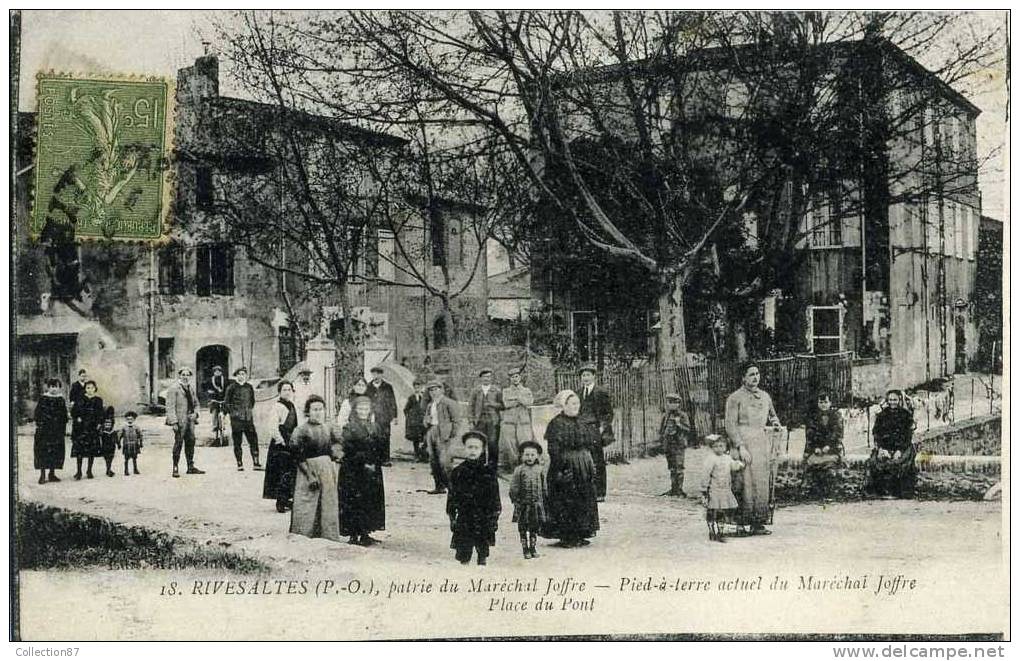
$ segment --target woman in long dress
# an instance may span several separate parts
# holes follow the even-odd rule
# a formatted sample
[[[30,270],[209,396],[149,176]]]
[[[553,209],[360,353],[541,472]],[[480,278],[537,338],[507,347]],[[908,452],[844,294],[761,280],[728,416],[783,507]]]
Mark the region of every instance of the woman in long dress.
[[[549,459],[548,482],[548,497],[549,513],[547,523],[542,533],[543,537],[559,539],[559,545],[565,547],[585,546],[589,544],[588,538],[594,537],[599,529],[598,507],[596,497],[595,467],[591,451],[599,441],[595,428],[579,420],[580,400],[577,394],[569,390],[563,390],[557,395],[554,402],[562,411],[550,421],[545,433]]]
[[[82,467],[83,459],[87,461],[86,477],[91,480],[94,476],[92,471],[94,459],[101,455],[101,432],[104,420],[105,410],[102,398],[97,395],[97,385],[95,381],[90,380],[85,383],[84,390],[84,396],[76,402],[72,408],[71,415],[74,422],[73,429],[71,456],[76,458],[77,470],[74,479],[79,481],[82,477]]]
[[[368,396],[360,396],[353,401],[354,410],[342,432],[343,456],[339,492],[340,511],[339,516],[341,534],[349,536],[349,543],[368,546],[377,542],[369,533],[385,529],[385,500],[381,458],[377,450],[381,433],[372,417],[372,402]]]
[[[287,444],[298,424],[297,410],[293,402],[294,386],[290,381],[282,380],[277,384],[279,398],[273,409],[271,439],[267,454],[263,493],[263,498],[275,500],[277,512],[283,513],[291,507],[294,479],[294,463],[287,448]]]
[[[903,393],[898,390],[887,391],[885,406],[876,416],[873,428],[875,447],[868,463],[869,471],[867,491],[876,495],[889,498],[908,498],[913,497],[918,471],[915,463],[916,451],[913,442],[913,433],[915,424],[911,410],[906,408]]]
[[[756,363],[748,363],[743,370],[743,385],[727,398],[725,410],[725,428],[733,446],[732,457],[746,464],[740,475],[735,477],[740,487],[740,524],[750,526],[752,534],[766,535],[771,533],[764,527],[771,519],[771,489],[775,464],[771,438],[765,427],[780,426],[770,395],[760,388],[760,370]]]
[[[63,468],[65,457],[65,440],[68,417],[67,406],[60,392],[61,384],[59,379],[51,378],[46,380],[47,391],[41,397],[36,407],[33,418],[36,424],[34,439],[34,468],[40,471],[39,483],[61,481],[55,474],[55,470]]]
[[[293,431],[288,447],[296,465],[293,505],[290,532],[308,537],[319,537],[340,542],[336,461],[340,462],[342,451],[340,436],[331,425],[325,422],[325,402],[320,396],[312,394],[305,403],[306,422]]]

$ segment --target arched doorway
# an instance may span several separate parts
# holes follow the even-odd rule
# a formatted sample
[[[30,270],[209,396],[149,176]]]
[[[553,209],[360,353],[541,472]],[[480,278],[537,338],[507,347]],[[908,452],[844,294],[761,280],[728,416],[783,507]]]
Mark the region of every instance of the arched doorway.
[[[445,347],[448,341],[447,326],[445,317],[439,315],[434,322],[433,327],[433,348],[437,349]]]
[[[230,366],[229,362],[230,354],[229,348],[223,345],[208,345],[199,349],[196,354],[196,372],[195,376],[200,403],[205,404],[208,397],[206,393],[206,386],[212,375],[215,365],[223,368],[225,377],[229,380],[230,372]]]

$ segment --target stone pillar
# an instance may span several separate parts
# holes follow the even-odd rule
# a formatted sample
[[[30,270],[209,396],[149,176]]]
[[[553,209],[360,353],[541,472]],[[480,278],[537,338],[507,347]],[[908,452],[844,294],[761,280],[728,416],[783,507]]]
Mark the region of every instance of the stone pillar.
[[[335,415],[336,400],[335,385],[336,354],[334,342],[326,337],[320,335],[307,342],[305,363],[311,371],[310,383],[313,393],[323,396],[326,402],[327,419],[332,420]]]

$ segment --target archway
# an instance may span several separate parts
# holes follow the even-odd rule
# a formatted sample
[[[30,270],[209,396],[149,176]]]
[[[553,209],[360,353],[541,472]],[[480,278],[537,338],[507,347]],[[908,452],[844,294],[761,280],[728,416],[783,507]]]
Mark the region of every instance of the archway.
[[[433,327],[433,348],[437,349],[445,347],[448,342],[447,324],[444,316],[438,316],[434,322]]]
[[[219,366],[223,368],[225,377],[229,380],[230,370],[230,349],[223,345],[209,345],[201,348],[197,351],[195,364],[196,368],[196,380],[200,403],[205,404],[208,398],[206,385],[212,377],[214,367]]]

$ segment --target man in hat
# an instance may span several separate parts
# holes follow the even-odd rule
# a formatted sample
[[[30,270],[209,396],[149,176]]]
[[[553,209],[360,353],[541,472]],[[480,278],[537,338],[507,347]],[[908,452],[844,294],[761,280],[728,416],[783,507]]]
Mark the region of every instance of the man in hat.
[[[397,407],[396,398],[392,386],[383,379],[383,367],[376,365],[370,369],[372,378],[368,385],[365,393],[372,401],[373,414],[380,431],[379,459],[382,466],[390,466],[390,448],[391,424],[397,416]]]
[[[173,464],[172,473],[173,478],[179,478],[179,459],[183,448],[187,465],[187,474],[203,474],[204,472],[195,467],[194,460],[195,438],[194,429],[199,417],[197,397],[191,386],[192,370],[186,366],[178,371],[178,383],[171,385],[168,389],[165,397],[166,411],[166,424],[172,427],[174,435],[174,443],[172,451]]]
[[[604,501],[607,489],[606,464],[604,448],[615,441],[612,425],[614,413],[611,398],[608,392],[596,384],[596,367],[591,364],[585,364],[579,370],[582,385],[578,394],[581,403],[579,417],[582,422],[593,427],[600,442],[591,451],[596,471],[596,495],[599,502]]]
[[[298,380],[293,384],[294,394],[292,400],[298,413],[299,420],[303,420],[305,403],[313,393],[313,386],[311,383],[312,370],[306,366],[302,366],[298,372]]]
[[[226,446],[227,442],[223,434],[224,426],[222,412],[225,399],[226,381],[222,366],[217,365],[212,368],[212,374],[205,388],[209,401],[210,414],[212,422],[213,440],[212,446]]]
[[[259,453],[258,438],[254,423],[254,414],[255,392],[253,386],[247,382],[248,374],[247,369],[243,366],[234,371],[233,382],[227,387],[225,395],[225,406],[231,421],[231,433],[233,441],[234,452],[238,471],[243,471],[242,450],[242,438],[247,438],[254,470],[261,471],[262,467],[260,463]]]
[[[435,486],[429,493],[436,494],[446,493],[451,460],[450,455],[450,444],[456,440],[458,421],[457,405],[444,395],[442,382],[433,379],[427,385],[429,400],[424,416],[425,430],[425,438],[429,454],[431,471]]]
[[[426,403],[423,389],[424,383],[420,377],[415,377],[413,383],[414,390],[407,400],[403,409],[405,420],[405,437],[412,445],[415,458],[418,462],[423,463],[428,461],[428,452],[425,440],[425,429],[424,420]]]
[[[518,464],[519,449],[522,443],[533,440],[531,413],[530,407],[534,404],[534,397],[531,389],[523,385],[522,368],[515,367],[508,370],[510,385],[502,390],[503,411],[501,415],[501,422],[499,448],[499,469],[505,472],[512,472]]]
[[[680,410],[681,398],[677,393],[668,393],[665,398],[665,408],[659,432],[659,438],[662,450],[665,455],[670,476],[670,490],[661,495],[681,497],[685,495],[683,488],[684,465],[685,451],[690,441],[692,430],[687,414]]]
[[[499,440],[503,403],[501,390],[493,382],[493,370],[486,368],[479,372],[480,384],[473,389],[470,399],[470,412],[473,428],[483,433],[487,439],[486,462],[494,471],[498,466]]]

